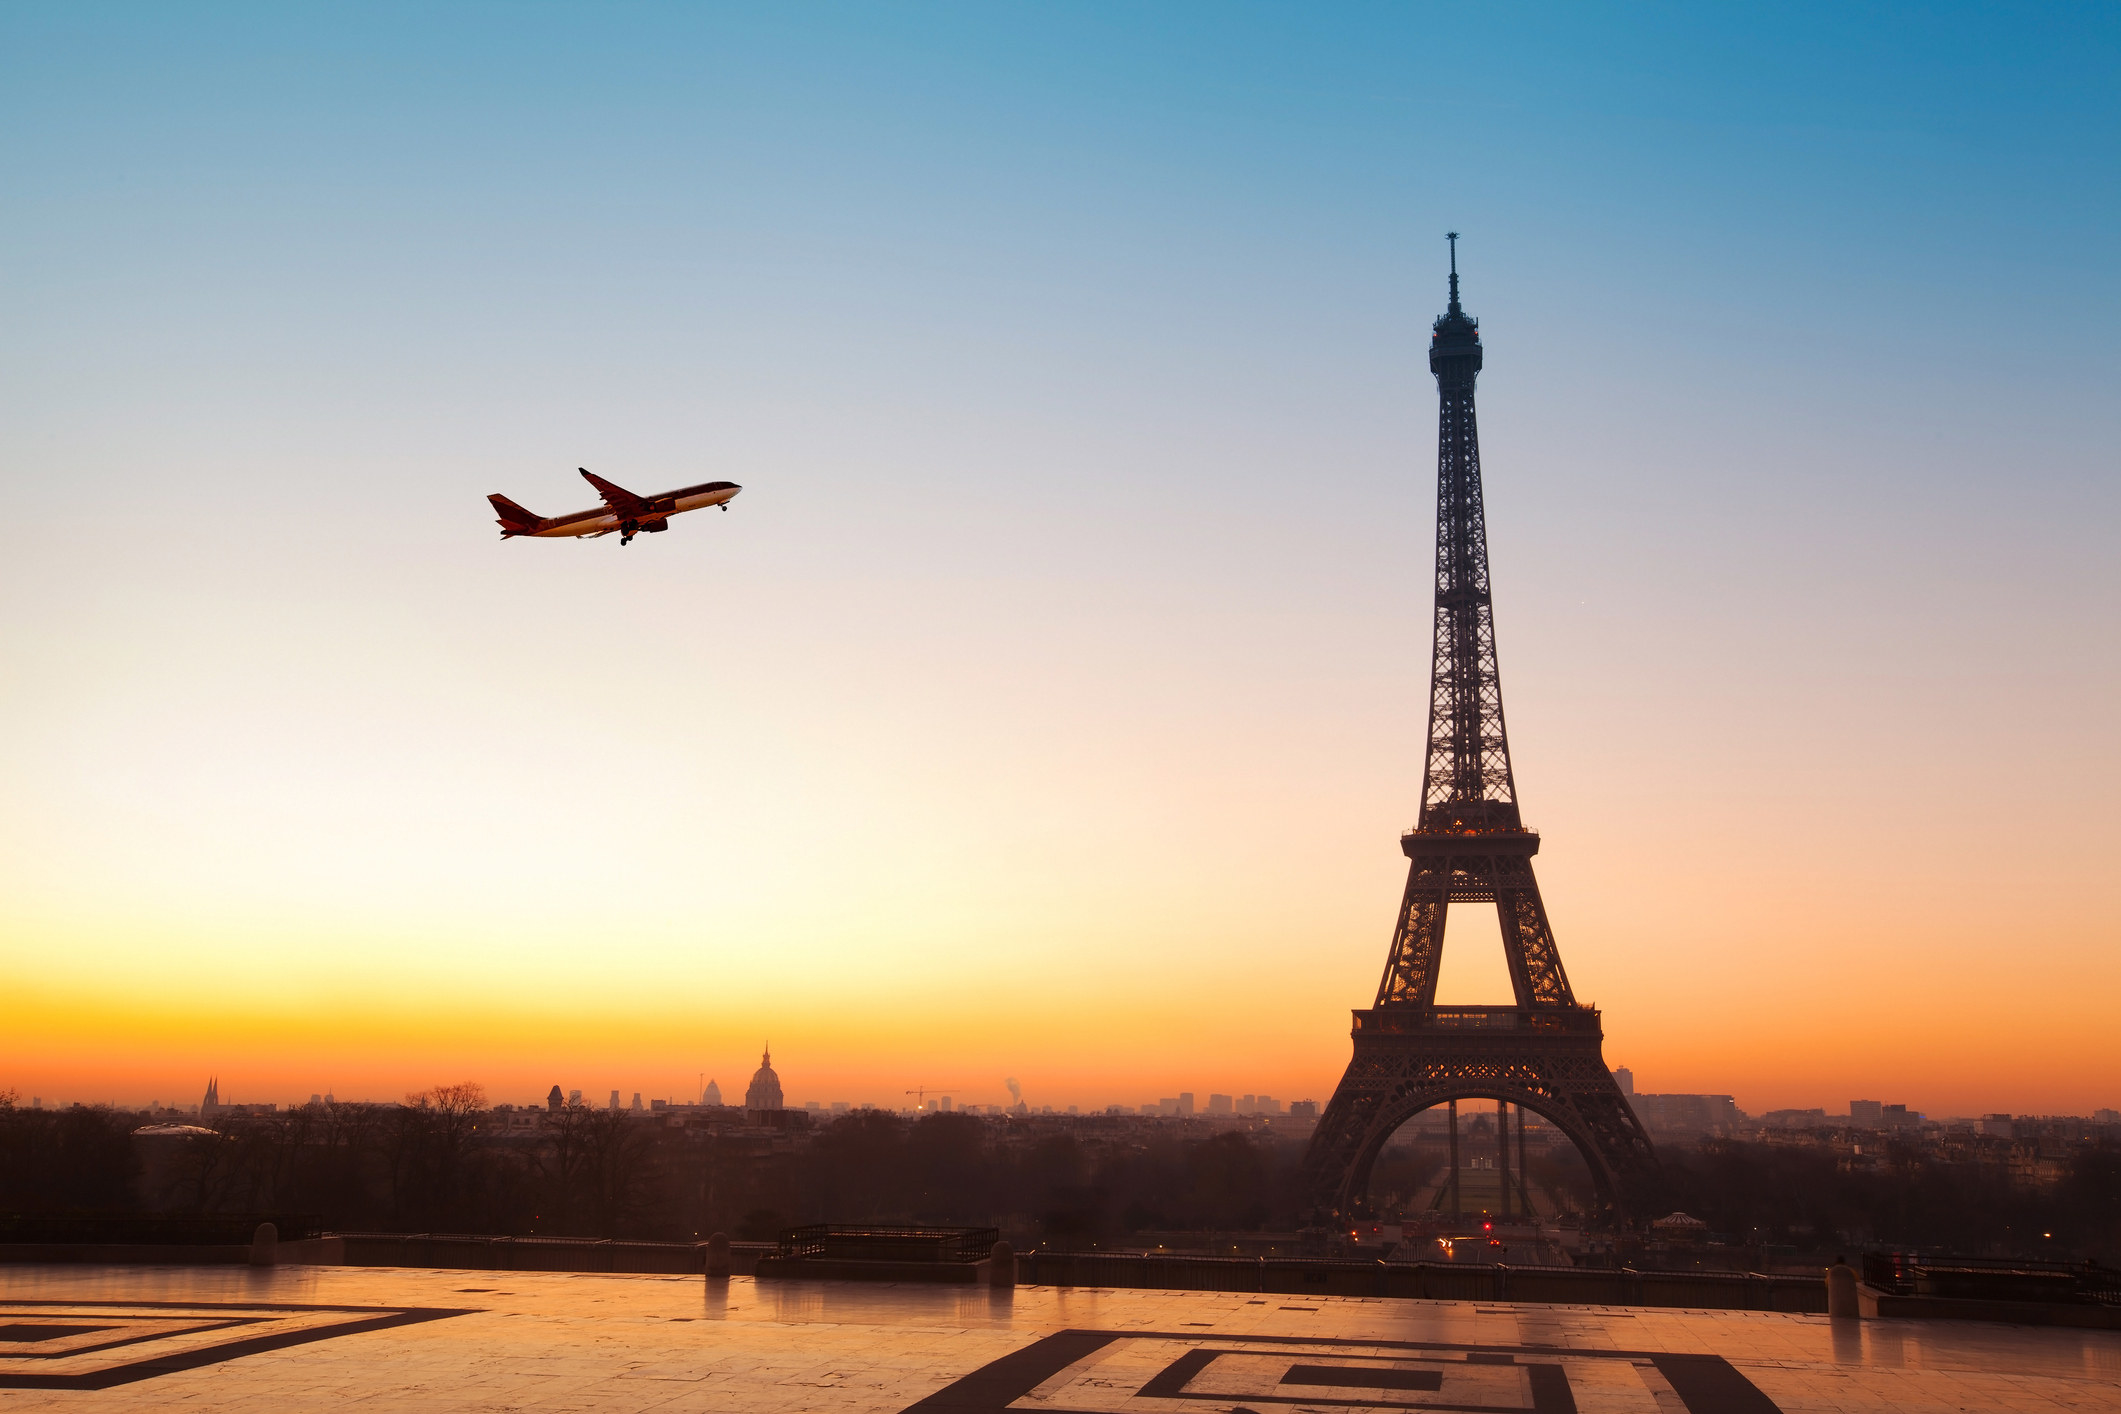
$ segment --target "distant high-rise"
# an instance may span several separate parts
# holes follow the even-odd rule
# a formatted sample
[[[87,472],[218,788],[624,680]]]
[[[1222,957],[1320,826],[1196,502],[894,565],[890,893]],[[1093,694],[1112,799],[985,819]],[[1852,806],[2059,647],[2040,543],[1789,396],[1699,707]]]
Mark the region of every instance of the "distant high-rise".
[[[1634,1079],[1631,1068],[1625,1067],[1618,1067],[1613,1072],[1614,1079],[1623,1095],[1634,1095]]]
[[[620,1109],[620,1091],[614,1088],[609,1095],[608,1109],[611,1111],[616,1111]]]
[[[1879,1128],[1882,1124],[1884,1106],[1881,1100],[1849,1100],[1849,1112],[1850,1124],[1855,1127]]]
[[[745,1108],[752,1111],[779,1110],[785,1107],[782,1088],[778,1075],[771,1067],[770,1045],[762,1053],[761,1065],[752,1078],[746,1093]]]

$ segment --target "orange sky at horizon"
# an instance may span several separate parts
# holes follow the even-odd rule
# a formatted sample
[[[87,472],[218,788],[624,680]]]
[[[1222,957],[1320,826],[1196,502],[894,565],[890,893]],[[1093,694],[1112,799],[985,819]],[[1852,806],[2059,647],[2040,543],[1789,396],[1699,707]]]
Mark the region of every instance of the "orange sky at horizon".
[[[1347,1012],[1373,995],[1406,865],[1395,846],[1419,796],[1418,705],[1425,698],[1426,614],[1396,611],[1427,556],[1374,544],[1322,604],[1274,607],[1275,581],[1204,614],[1186,590],[1129,603],[1111,587],[987,578],[975,612],[955,581],[876,583],[860,641],[830,595],[770,559],[805,533],[803,511],[762,498],[714,547],[726,622],[699,643],[624,628],[610,660],[545,664],[528,694],[519,669],[569,597],[608,595],[582,546],[489,546],[440,621],[408,590],[368,604],[320,598],[344,556],[275,570],[300,609],[194,586],[91,611],[89,656],[51,640],[43,673],[15,696],[17,813],[0,825],[0,930],[12,976],[0,1087],[57,1099],[191,1099],[218,1073],[225,1097],[390,1096],[465,1078],[523,1100],[563,1087],[678,1097],[703,1069],[729,1085],[771,1038],[792,1098],[878,1102],[930,1082],[994,1103],[1011,1075],[1037,1104],[1137,1104],[1185,1090],[1324,1099],[1347,1057]],[[1604,1007],[1608,1055],[1646,1091],[1731,1093],[1750,1112],[1880,1098],[1934,1113],[2082,1113],[2121,1101],[2121,1066],[2107,1041],[2121,967],[2101,889],[2026,889],[2024,877],[2098,880],[2111,872],[2094,773],[2046,787],[2034,876],[1997,868],[1998,823],[2015,818],[2016,781],[1967,751],[1997,707],[1950,639],[1908,647],[1904,679],[1874,679],[1863,717],[1816,711],[1758,628],[1677,601],[1622,617],[1577,603],[1521,536],[1523,497],[1490,453],[1501,660],[1521,799],[1544,844],[1536,866],[1577,996]],[[1507,1000],[1492,909],[1460,906],[1445,943],[1444,1001]],[[1613,676],[1649,649],[1696,661],[1736,627],[1743,652],[1706,675]],[[617,741],[649,763],[638,770],[566,769]],[[2095,731],[2095,699],[2049,708],[2054,731]],[[629,562],[664,580],[698,561]],[[1396,500],[1411,512],[1425,478],[1411,469]],[[676,580],[629,594],[683,595]]]

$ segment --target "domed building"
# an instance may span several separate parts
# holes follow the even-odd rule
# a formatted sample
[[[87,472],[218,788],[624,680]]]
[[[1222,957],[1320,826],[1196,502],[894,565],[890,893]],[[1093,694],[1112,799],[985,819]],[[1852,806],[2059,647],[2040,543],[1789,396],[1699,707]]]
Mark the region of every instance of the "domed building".
[[[780,1080],[771,1066],[770,1045],[763,1052],[761,1065],[752,1078],[745,1097],[745,1108],[752,1111],[784,1109],[784,1099]]]

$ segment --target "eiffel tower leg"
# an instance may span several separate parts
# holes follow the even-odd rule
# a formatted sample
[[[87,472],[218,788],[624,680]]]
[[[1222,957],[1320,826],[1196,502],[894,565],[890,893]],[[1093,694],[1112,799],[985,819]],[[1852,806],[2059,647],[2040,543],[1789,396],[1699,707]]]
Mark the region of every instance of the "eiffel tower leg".
[[[1521,1202],[1521,1215],[1527,1219],[1535,1218],[1529,1187],[1528,1173],[1526,1163],[1524,1107],[1519,1106],[1517,1118],[1517,1166],[1516,1171]]]
[[[1499,1184],[1498,1219],[1507,1221],[1511,1214],[1509,1137],[1510,1123],[1509,1105],[1507,1101],[1498,1101],[1498,1135],[1499,1145],[1498,1166]]]
[[[1449,1211],[1455,1221],[1463,1218],[1460,1198],[1459,1169],[1460,1162],[1457,1100],[1448,1101],[1449,1149]]]
[[[1447,860],[1425,858],[1412,861],[1390,953],[1377,996],[1377,1005],[1400,1003],[1425,1006],[1433,1004],[1448,908],[1451,875]]]
[[[1519,1006],[1575,1004],[1528,857],[1496,857],[1493,881],[1505,952]]]

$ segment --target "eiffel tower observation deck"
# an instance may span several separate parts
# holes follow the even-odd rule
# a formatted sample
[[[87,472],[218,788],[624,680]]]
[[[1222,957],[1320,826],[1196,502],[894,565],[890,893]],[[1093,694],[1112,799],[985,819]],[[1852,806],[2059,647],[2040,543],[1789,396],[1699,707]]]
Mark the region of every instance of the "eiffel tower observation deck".
[[[1540,838],[1522,824],[1502,702],[1488,558],[1475,395],[1484,355],[1478,322],[1462,307],[1452,232],[1448,310],[1434,322],[1429,358],[1440,399],[1432,671],[1420,822],[1400,840],[1411,867],[1374,1006],[1353,1013],[1353,1058],[1315,1132],[1305,1163],[1311,1202],[1320,1215],[1365,1212],[1370,1170],[1387,1140],[1412,1115],[1441,1104],[1452,1110],[1449,1202],[1457,1204],[1456,1106],[1464,1100],[1497,1102],[1502,1166],[1508,1171],[1508,1107],[1539,1114],[1574,1142],[1589,1167],[1607,1222],[1641,1219],[1654,1199],[1659,1170],[1649,1140],[1603,1060],[1600,1013],[1575,1001],[1532,870]],[[1476,1007],[1435,1004],[1447,915],[1453,903],[1492,903],[1498,912],[1515,1005]],[[1525,1206],[1521,1112],[1516,1206]],[[1511,1217],[1512,1185],[1505,1179],[1500,1217]]]

